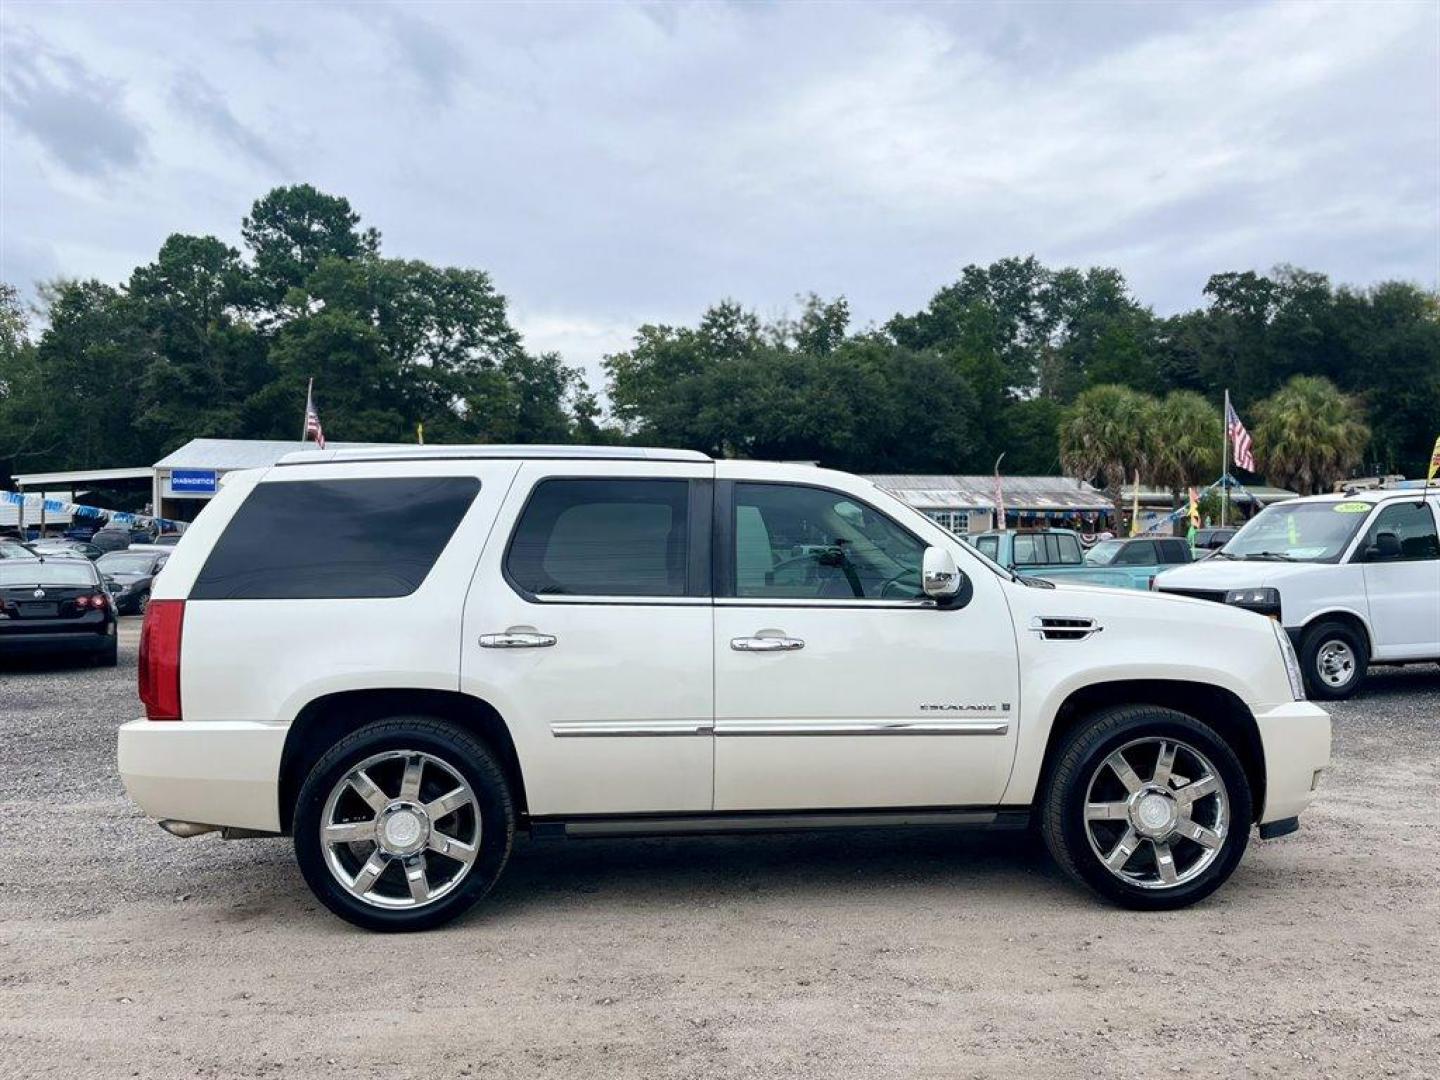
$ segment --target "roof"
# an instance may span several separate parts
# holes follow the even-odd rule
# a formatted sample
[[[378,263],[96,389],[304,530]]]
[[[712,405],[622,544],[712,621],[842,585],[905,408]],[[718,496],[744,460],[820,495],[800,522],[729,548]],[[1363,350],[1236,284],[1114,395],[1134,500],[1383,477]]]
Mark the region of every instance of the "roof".
[[[644,447],[524,444],[429,445],[393,444],[328,444],[325,450],[295,451],[284,455],[277,463],[283,465],[319,464],[341,462],[483,459],[562,459],[709,462],[712,458],[696,451]]]
[[[198,438],[192,440],[154,464],[154,469],[221,469],[225,470],[268,467],[277,463],[286,456],[313,445],[296,440],[263,440]],[[384,447],[395,449],[406,444],[365,443],[343,443],[331,442],[324,453],[344,449]]]
[[[57,472],[16,475],[14,481],[17,488],[24,488],[48,486],[72,487],[105,481],[143,479],[149,480],[153,474],[150,467],[133,467],[87,470],[74,470]]]
[[[1252,499],[1263,505],[1299,497],[1298,493],[1284,488],[1262,485],[1242,485],[1237,482],[1231,485],[1231,501],[1246,502]],[[1141,485],[1139,491],[1142,505],[1148,504],[1161,505],[1167,508],[1171,508],[1174,495],[1171,489]],[[1127,507],[1134,498],[1134,486],[1128,484],[1121,487],[1121,496]]]
[[[1301,501],[1334,503],[1361,502],[1374,504],[1384,501],[1398,499],[1415,500],[1425,493],[1423,485],[1408,486],[1412,482],[1408,482],[1406,487],[1370,488],[1348,493],[1328,493],[1317,495],[1300,497]],[[1427,496],[1432,499],[1440,498],[1440,485],[1431,485]]]
[[[996,508],[994,475],[881,474],[864,477],[915,509],[992,510]],[[1007,511],[1052,510],[1083,512],[1107,512],[1114,509],[1113,501],[1087,482],[1056,476],[1001,476],[1000,482]]]

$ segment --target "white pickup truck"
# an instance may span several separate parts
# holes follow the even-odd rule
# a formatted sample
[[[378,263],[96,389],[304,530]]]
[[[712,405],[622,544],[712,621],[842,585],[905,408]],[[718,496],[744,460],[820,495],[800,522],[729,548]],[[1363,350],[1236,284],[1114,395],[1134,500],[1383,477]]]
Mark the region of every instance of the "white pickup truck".
[[[1103,588],[1067,587],[1018,578],[864,479],[813,467],[715,460],[687,451],[487,446],[297,452],[269,470],[234,475],[181,540],[155,587],[142,632],[139,685],[147,716],[120,728],[119,768],[130,797],[173,834],[290,834],[303,875],[321,901],[350,922],[380,930],[432,927],[466,910],[498,879],[518,828],[540,838],[896,825],[1037,826],[1063,869],[1114,902],[1141,909],[1176,908],[1206,897],[1231,874],[1257,824],[1262,838],[1292,832],[1330,759],[1330,718],[1306,700],[1291,642],[1274,622],[1239,608]]]
[[[1331,699],[1350,697],[1362,686],[1369,665],[1440,661],[1440,493],[1411,487],[1302,498],[1274,505],[1257,515],[1210,560],[1166,571],[1154,581],[1156,590],[1247,608],[1275,618],[1287,629],[1299,655],[1311,695]]]

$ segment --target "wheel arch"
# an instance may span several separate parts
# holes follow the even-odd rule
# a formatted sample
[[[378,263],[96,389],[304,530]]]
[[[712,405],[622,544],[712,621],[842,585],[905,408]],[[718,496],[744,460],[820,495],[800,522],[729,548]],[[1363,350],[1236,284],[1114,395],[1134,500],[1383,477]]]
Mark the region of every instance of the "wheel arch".
[[[1257,822],[1266,800],[1266,777],[1263,745],[1254,715],[1239,697],[1223,687],[1181,680],[1137,679],[1092,683],[1073,690],[1060,705],[1050,727],[1034,798],[1043,799],[1058,752],[1065,736],[1088,717],[1103,709],[1125,705],[1150,705],[1172,709],[1209,724],[1227,741],[1242,764],[1251,788],[1254,815]]]
[[[528,807],[520,763],[514,742],[502,716],[488,701],[460,692],[417,688],[387,688],[342,691],[325,694],[302,707],[289,727],[281,757],[278,788],[279,816],[283,832],[291,829],[296,799],[309,769],[335,742],[362,724],[394,715],[421,714],[449,721],[478,737],[495,756],[510,787],[517,814],[524,820]]]
[[[1302,639],[1316,626],[1323,622],[1337,622],[1348,626],[1360,634],[1366,646],[1367,654],[1373,657],[1375,650],[1375,641],[1368,622],[1362,615],[1348,608],[1331,608],[1316,613],[1307,618],[1297,629],[1297,636]]]

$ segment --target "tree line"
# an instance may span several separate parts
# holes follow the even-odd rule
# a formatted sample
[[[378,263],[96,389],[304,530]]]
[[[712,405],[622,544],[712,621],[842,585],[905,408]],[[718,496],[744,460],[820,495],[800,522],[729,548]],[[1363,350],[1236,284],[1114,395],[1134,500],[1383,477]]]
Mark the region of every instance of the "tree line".
[[[1226,387],[1253,434],[1260,478],[1311,490],[1370,466],[1421,476],[1440,421],[1440,297],[1414,284],[1396,281],[1355,288],[1294,267],[1215,274],[1205,286],[1203,307],[1172,316],[1156,315],[1112,268],[1050,269],[1031,257],[967,266],[921,309],[873,326],[854,327],[845,298],[801,297],[793,314],[767,321],[729,300],[707,309],[693,326],[643,325],[627,350],[604,358],[608,414],[579,371],[555,353],[533,353],[510,321],[505,300],[484,271],[387,257],[346,199],[300,185],[275,189],[257,201],[241,225],[243,252],[209,236],[173,235],[122,284],[66,279],[42,285],[38,311],[27,311],[10,285],[0,295],[0,473],[150,463],[194,436],[297,439],[306,381],[313,376],[328,436],[343,441],[414,441],[419,423],[432,442],[638,442],[695,448],[718,455],[813,460],[839,468],[879,472],[988,472],[1002,451],[1009,474],[1070,473],[1114,485],[1140,467],[1146,482],[1178,487],[1211,481],[1219,473],[1220,399]]]

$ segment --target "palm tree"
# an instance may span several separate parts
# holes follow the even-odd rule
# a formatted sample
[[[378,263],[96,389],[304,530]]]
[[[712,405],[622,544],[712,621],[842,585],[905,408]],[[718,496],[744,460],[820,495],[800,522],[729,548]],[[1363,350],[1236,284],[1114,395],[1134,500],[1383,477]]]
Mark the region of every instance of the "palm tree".
[[[1359,405],[1323,377],[1297,376],[1255,407],[1254,451],[1257,463],[1271,482],[1291,486],[1303,494],[1321,493],[1361,462],[1370,434]]]
[[[1100,385],[1080,393],[1062,420],[1059,433],[1062,464],[1068,474],[1083,479],[1099,479],[1115,503],[1117,524],[1123,519],[1124,505],[1122,486],[1136,470],[1146,471],[1152,452],[1152,431],[1158,424],[1158,406],[1153,398],[1121,385]]]
[[[1172,391],[1157,407],[1157,422],[1150,432],[1150,475],[1157,484],[1170,488],[1172,495],[1172,506],[1179,507],[1179,493],[1189,486],[1203,486],[1220,474],[1221,464],[1222,419],[1220,408],[1193,391]]]

